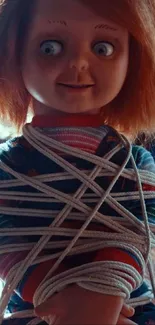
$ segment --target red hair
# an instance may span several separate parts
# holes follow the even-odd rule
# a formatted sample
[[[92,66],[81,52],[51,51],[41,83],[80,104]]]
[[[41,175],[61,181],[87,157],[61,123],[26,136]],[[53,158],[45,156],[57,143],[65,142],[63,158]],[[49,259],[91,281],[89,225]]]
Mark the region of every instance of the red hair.
[[[125,132],[129,132],[135,135],[140,131],[151,130],[155,125],[155,39],[154,35],[155,31],[155,0],[106,0],[102,1],[86,0],[77,0],[88,6],[94,11],[99,14],[103,13],[103,15],[127,28],[130,34],[130,57],[128,74],[125,83],[117,97],[108,106],[103,108],[102,115],[103,122],[111,125]],[[0,63],[0,105],[2,119],[7,117],[19,128],[25,121],[31,98],[26,89],[22,79],[20,68],[20,54],[26,34],[29,27],[29,22],[32,18],[36,0],[26,0],[24,3],[23,0],[3,0],[3,4],[0,5]]]

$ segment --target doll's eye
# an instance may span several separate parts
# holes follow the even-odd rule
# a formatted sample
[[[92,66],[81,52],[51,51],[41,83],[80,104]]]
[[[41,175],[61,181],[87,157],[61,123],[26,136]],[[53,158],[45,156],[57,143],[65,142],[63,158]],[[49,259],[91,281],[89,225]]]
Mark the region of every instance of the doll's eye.
[[[62,46],[61,42],[52,40],[47,40],[49,41],[45,41],[41,43],[40,48],[43,53],[44,54],[50,56],[55,56],[61,53],[63,49],[63,44]]]
[[[100,42],[96,43],[93,47],[93,51],[98,55],[107,57],[111,56],[114,52],[114,47],[111,43],[105,42]]]

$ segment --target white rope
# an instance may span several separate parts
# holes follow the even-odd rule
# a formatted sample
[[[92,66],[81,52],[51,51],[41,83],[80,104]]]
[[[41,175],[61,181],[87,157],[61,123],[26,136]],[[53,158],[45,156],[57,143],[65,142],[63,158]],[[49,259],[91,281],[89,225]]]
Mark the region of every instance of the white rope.
[[[1,228],[0,236],[16,236],[21,237],[41,235],[39,242],[33,242],[14,244],[5,244],[0,246],[0,254],[25,251],[29,252],[24,260],[17,263],[12,267],[7,275],[6,282],[2,295],[0,307],[1,322],[11,295],[30,266],[39,263],[50,260],[56,260],[53,266],[40,284],[35,293],[33,299],[34,306],[40,304],[69,284],[76,283],[80,286],[89,290],[114,295],[122,296],[129,304],[136,305],[147,303],[150,298],[142,297],[130,300],[130,293],[134,290],[130,283],[131,278],[135,289],[139,287],[143,281],[146,264],[148,267],[153,289],[155,294],[155,286],[151,267],[150,250],[155,245],[154,226],[149,227],[145,203],[147,199],[155,198],[155,191],[142,191],[142,183],[155,186],[155,175],[150,172],[138,170],[133,159],[131,146],[127,139],[118,134],[121,143],[103,157],[97,156],[63,144],[46,136],[40,131],[27,124],[23,130],[23,135],[32,146],[45,156],[63,168],[62,172],[30,177],[15,171],[1,161],[0,168],[16,178],[12,180],[0,181],[0,199],[5,200],[35,202],[64,203],[64,208],[56,211],[48,210],[0,206],[0,213],[6,215],[19,216],[31,218],[52,218],[51,226],[45,227]],[[127,250],[135,255],[142,270],[142,276],[131,266],[124,263],[108,261],[94,262],[79,266],[56,275],[52,275],[66,256],[73,256],[77,254],[96,251],[108,247],[114,247]],[[70,195],[55,189],[49,183],[77,178],[81,183],[76,192]],[[125,192],[111,193],[112,189],[120,176],[137,183],[138,190],[134,192]],[[91,171],[79,169],[66,161],[64,157],[58,155],[57,151],[92,162],[95,166]],[[139,220],[120,203],[130,200],[139,200],[141,208],[142,220]],[[111,158],[120,151],[125,146],[127,154],[123,164],[119,166],[112,162]],[[120,217],[113,217],[101,214],[99,210],[103,203],[107,204],[118,213]],[[66,219],[84,221],[80,229],[63,228],[62,224]],[[96,183],[96,177],[110,176],[113,180],[105,191]],[[113,232],[93,231],[86,229],[92,221],[102,226],[107,226]],[[11,314],[11,318],[34,318],[33,310]],[[9,188],[23,187],[27,185],[38,193],[30,192],[8,191]],[[60,248],[60,252],[38,257],[39,253],[46,249]],[[55,236],[71,237],[71,240],[63,240],[57,243],[51,238]],[[35,317],[28,325],[40,324],[41,320]],[[54,324],[54,318],[44,318],[48,324]],[[130,158],[132,163],[132,169],[125,168]],[[95,204],[94,209],[88,206],[89,201]],[[94,193],[86,193],[88,187]],[[124,270],[125,278],[122,278],[122,270]],[[77,211],[72,211],[73,207]]]

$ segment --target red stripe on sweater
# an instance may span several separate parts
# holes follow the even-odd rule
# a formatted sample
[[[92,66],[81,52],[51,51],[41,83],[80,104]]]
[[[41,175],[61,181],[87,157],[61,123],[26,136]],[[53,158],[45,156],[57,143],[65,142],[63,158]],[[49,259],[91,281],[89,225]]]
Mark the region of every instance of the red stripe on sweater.
[[[44,262],[38,265],[33,271],[29,277],[22,291],[22,298],[26,301],[32,303],[33,303],[33,297],[35,292],[39,285],[45,277],[46,275],[50,270],[56,261],[57,260],[49,260],[51,261]],[[61,264],[58,268],[56,272],[56,274],[58,274],[66,270],[63,264]]]
[[[28,302],[32,303],[34,294],[39,285],[55,262],[55,260],[52,260],[39,264],[29,277],[23,289],[22,294],[23,299]],[[122,262],[132,266],[140,273],[141,273],[141,269],[139,265],[128,253],[118,249],[112,248],[106,248],[97,252],[94,262],[97,261],[102,261],[106,260]],[[66,270],[65,266],[62,263],[57,270],[55,274],[58,274]],[[126,274],[122,271],[122,277],[125,278],[132,285],[134,290],[134,283],[130,281],[126,278]]]
[[[120,249],[109,247],[106,248],[101,250],[97,252],[96,256],[94,260],[95,261],[112,261],[121,262],[132,266],[133,267],[141,274],[142,272],[141,268],[137,261],[130,255],[126,252]],[[134,290],[134,283],[128,279],[126,277],[124,271],[120,271],[122,272],[122,277],[125,278],[132,286]]]
[[[28,252],[18,252],[14,253],[4,254],[1,256],[0,263],[0,276],[5,282],[5,278],[6,278],[8,273],[13,266],[19,262],[24,260],[28,254]]]

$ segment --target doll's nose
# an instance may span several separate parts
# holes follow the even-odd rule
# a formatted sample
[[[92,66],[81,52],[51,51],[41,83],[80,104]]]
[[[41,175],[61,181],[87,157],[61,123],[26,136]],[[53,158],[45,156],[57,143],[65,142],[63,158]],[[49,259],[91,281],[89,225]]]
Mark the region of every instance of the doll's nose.
[[[81,71],[83,71],[88,70],[89,66],[89,64],[88,59],[86,55],[76,54],[74,56],[70,58],[69,63],[69,68],[71,69],[75,69],[80,72]]]
[[[88,63],[86,61],[82,60],[78,62],[73,62],[70,66],[71,69],[75,69],[79,71],[84,71],[88,70]]]

